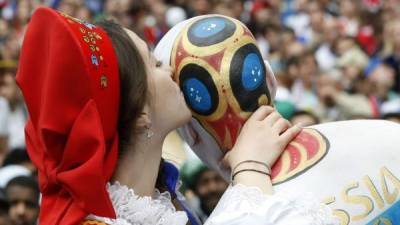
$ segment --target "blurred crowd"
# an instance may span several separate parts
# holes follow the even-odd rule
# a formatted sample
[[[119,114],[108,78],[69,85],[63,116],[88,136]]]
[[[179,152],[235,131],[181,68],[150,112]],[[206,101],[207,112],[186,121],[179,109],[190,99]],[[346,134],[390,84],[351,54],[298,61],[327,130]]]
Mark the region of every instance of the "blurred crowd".
[[[152,49],[168,30],[174,25],[188,18],[198,15],[214,13],[235,17],[247,25],[254,34],[264,58],[268,60],[275,74],[277,81],[277,94],[274,105],[283,116],[294,123],[302,122],[304,126],[326,122],[353,119],[374,119],[379,118],[400,122],[400,0],[0,0],[0,224],[35,224],[38,215],[39,193],[34,176],[36,172],[25,150],[24,137],[24,125],[27,118],[27,113],[22,96],[15,82],[20,47],[31,15],[35,8],[43,5],[58,9],[69,15],[88,21],[95,22],[105,18],[112,18],[141,36]],[[198,196],[191,200],[203,221],[209,214],[227,186],[223,179],[200,163],[188,162],[183,169],[184,186],[187,196]]]

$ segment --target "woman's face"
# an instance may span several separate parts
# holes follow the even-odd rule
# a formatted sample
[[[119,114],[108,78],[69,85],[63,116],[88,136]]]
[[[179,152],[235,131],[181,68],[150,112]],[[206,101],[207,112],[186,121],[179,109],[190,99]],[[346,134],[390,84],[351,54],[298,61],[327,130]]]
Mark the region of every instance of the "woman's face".
[[[142,57],[146,67],[148,79],[148,94],[146,102],[146,106],[148,109],[148,113],[154,129],[163,132],[168,132],[181,126],[188,122],[191,117],[191,113],[185,102],[183,95],[177,84],[172,80],[172,71],[169,65],[162,65],[158,62],[150,51],[146,43],[133,32],[129,30],[125,29],[128,34],[138,49]]]

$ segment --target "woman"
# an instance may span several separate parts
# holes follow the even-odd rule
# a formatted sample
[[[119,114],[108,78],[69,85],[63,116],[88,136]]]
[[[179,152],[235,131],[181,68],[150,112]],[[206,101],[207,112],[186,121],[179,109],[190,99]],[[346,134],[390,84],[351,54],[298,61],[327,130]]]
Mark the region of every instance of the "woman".
[[[26,100],[30,116],[26,129],[26,138],[29,154],[39,171],[40,188],[43,195],[40,216],[40,224],[82,224],[187,224],[188,218],[184,211],[177,211],[172,204],[170,194],[157,192],[156,185],[160,166],[162,145],[166,134],[190,121],[191,115],[177,86],[171,78],[171,70],[156,61],[143,41],[134,33],[111,22],[103,22],[96,26],[46,8],[39,8],[33,15],[24,40],[17,79]],[[327,224],[322,217],[328,214],[322,206],[299,208],[302,199],[288,199],[281,201],[282,197],[272,195],[272,187],[269,178],[269,168],[286,145],[300,130],[298,126],[289,127],[289,123],[270,107],[264,106],[258,109],[243,127],[237,142],[224,160],[225,164],[233,169],[234,186],[228,190],[213,216],[206,224],[246,224],[256,222],[260,212],[270,217],[270,221],[257,221],[266,224],[291,224],[294,220],[298,224]],[[239,209],[244,204],[251,204],[262,209],[246,218],[226,218],[227,214]],[[273,138],[266,140],[259,132],[267,133]],[[318,223],[313,220],[318,217],[322,218]],[[270,149],[267,155],[263,149]]]

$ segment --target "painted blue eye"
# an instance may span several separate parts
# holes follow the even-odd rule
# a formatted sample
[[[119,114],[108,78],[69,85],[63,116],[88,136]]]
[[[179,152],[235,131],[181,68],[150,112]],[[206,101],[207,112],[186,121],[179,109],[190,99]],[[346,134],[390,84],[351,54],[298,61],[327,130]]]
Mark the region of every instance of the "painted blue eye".
[[[218,91],[212,78],[209,72],[203,67],[196,64],[188,64],[183,67],[179,73],[180,87],[184,95],[186,103],[191,110],[199,115],[208,116],[215,112],[218,106],[219,102],[219,96]]]
[[[254,112],[259,106],[259,100],[261,96],[266,96],[268,100],[268,104],[270,104],[270,94],[266,82],[265,73],[266,69],[260,53],[257,47],[252,42],[239,48],[234,54],[231,61],[229,73],[230,84],[232,89],[233,94],[243,111],[250,112]]]
[[[224,19],[220,17],[215,17],[217,18],[212,18],[203,20],[198,23],[194,26],[193,27],[192,34],[197,37],[204,38],[206,38],[214,35],[222,31],[225,27],[225,19]]]
[[[261,85],[263,83],[264,79],[265,73],[262,66],[261,61],[257,54],[253,53],[249,53],[245,58],[243,63],[242,76],[242,84],[245,89],[250,90],[250,91],[255,89]]]
[[[183,86],[183,92],[185,96],[185,97],[188,101],[188,104],[196,111],[198,111],[204,113],[210,110],[212,106],[210,93],[209,92],[206,86],[199,80],[195,78],[191,78],[184,81]]]
[[[217,44],[232,36],[236,29],[236,25],[230,20],[224,17],[216,16],[212,17],[209,17],[201,19],[193,23],[189,28],[187,35],[190,42],[194,45],[203,47],[212,45]]]

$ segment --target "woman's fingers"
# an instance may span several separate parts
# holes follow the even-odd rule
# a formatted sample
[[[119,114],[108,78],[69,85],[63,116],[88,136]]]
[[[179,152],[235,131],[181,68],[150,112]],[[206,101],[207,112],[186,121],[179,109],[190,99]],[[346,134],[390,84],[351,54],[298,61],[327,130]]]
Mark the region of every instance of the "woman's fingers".
[[[281,134],[282,133],[286,130],[291,126],[290,122],[283,118],[279,118],[276,122],[272,127],[278,134]]]
[[[280,138],[282,144],[285,146],[292,140],[297,136],[302,129],[302,128],[301,124],[297,124],[289,128],[284,132],[280,135],[281,140]]]
[[[250,117],[249,120],[254,120],[261,121],[274,111],[274,110],[275,109],[270,106],[262,105],[264,106],[260,106]]]
[[[282,116],[276,111],[273,112],[264,119],[263,121],[268,124],[268,125],[272,127],[281,117],[282,119]]]

